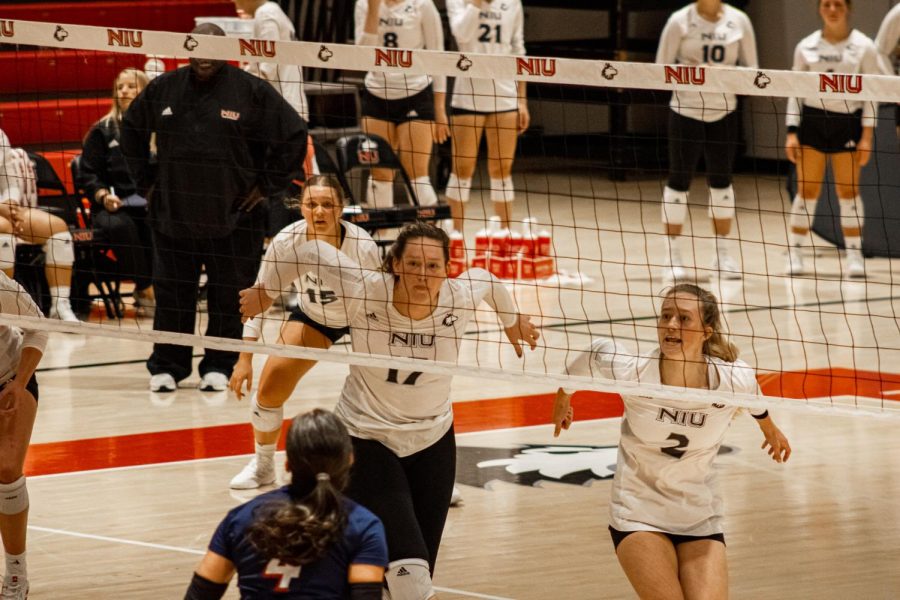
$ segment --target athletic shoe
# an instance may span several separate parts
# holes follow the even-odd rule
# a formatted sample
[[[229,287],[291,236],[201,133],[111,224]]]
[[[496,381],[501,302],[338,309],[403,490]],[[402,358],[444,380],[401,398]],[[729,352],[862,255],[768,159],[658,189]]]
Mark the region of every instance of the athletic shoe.
[[[162,393],[174,392],[177,388],[177,384],[173,376],[168,373],[160,373],[151,376],[150,383],[150,388],[151,392]]]
[[[238,490],[255,489],[260,487],[274,484],[276,480],[274,461],[268,460],[259,461],[255,455],[241,472],[230,481],[229,488]]]
[[[79,320],[71,308],[70,300],[67,298],[56,298],[51,307],[49,313],[49,317],[61,320],[67,322],[79,322]]]
[[[200,391],[205,391],[220,392],[224,391],[228,388],[229,378],[223,373],[215,371],[211,371],[203,375],[199,387]]]
[[[458,487],[454,485],[452,493],[450,502],[450,506],[457,506],[461,505],[462,501],[462,495]]]
[[[25,600],[28,598],[29,586],[27,579],[15,576],[5,578],[0,595],[0,599],[5,600]]]
[[[789,247],[788,250],[786,266],[786,274],[789,276],[803,275],[805,272],[805,268],[801,249],[796,247]]]
[[[855,278],[863,278],[866,276],[864,264],[864,259],[860,249],[848,249],[846,252],[846,272],[848,277]]]
[[[679,264],[664,267],[663,275],[665,280],[670,283],[676,283],[680,281],[684,281],[689,279],[688,269]]]
[[[724,252],[717,255],[713,265],[713,270],[719,274],[720,279],[733,280],[738,280],[742,278],[742,273],[736,260],[729,254]]]

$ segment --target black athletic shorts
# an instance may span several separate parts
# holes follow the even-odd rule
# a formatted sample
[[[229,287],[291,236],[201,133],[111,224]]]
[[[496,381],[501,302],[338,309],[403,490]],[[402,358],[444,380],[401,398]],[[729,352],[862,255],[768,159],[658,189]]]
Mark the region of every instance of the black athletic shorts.
[[[338,328],[329,327],[318,322],[311,318],[298,308],[291,311],[288,320],[302,323],[316,330],[330,340],[333,345],[345,335],[349,334],[350,328],[346,326]]]
[[[518,109],[512,109],[496,111],[479,111],[462,108],[450,107],[450,115],[484,115],[497,114],[508,113],[513,112],[514,113],[518,112]]]
[[[37,402],[39,396],[39,392],[37,380],[34,373],[24,388],[31,393]],[[11,378],[6,382],[0,385],[0,391],[5,388],[7,384],[15,378]]]
[[[703,540],[707,539],[720,542],[724,545],[725,543],[724,534],[714,534],[703,536],[694,536],[673,534],[665,532],[651,532],[654,533],[660,533],[668,538],[674,546],[688,542]],[[615,549],[617,549],[620,543],[628,536],[638,532],[634,531],[620,531],[609,526],[609,529]]]
[[[862,134],[862,109],[851,113],[831,112],[806,106],[802,106],[801,121],[798,134],[801,145],[809,146],[823,153],[829,154],[855,151]]]
[[[435,117],[433,88],[430,84],[427,88],[411,96],[394,100],[380,98],[372,94],[366,89],[362,89],[361,100],[361,116],[368,117],[392,123],[397,125],[412,121],[434,121]]]

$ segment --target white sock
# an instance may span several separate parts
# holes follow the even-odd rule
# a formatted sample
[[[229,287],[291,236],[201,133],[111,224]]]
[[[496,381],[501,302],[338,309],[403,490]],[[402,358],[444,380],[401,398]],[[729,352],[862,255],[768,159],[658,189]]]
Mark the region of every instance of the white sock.
[[[274,464],[274,455],[276,451],[276,444],[261,444],[258,442],[255,443],[255,451],[258,463],[265,462],[272,464]]]
[[[845,235],[845,245],[848,250],[857,250],[861,249],[861,236],[849,236]]]
[[[665,243],[665,258],[671,266],[682,266],[682,260],[680,248],[680,236],[674,236],[664,235]]]
[[[735,244],[735,240],[726,236],[716,236],[715,240],[717,256],[722,257],[734,254]]]
[[[17,555],[6,553],[6,567],[5,571],[7,579],[16,575],[21,578],[25,578],[27,573],[26,560],[26,552]]]
[[[56,287],[52,287],[49,289],[51,300],[53,306],[57,306],[61,301],[65,301],[66,304],[70,297],[71,290],[69,286],[60,286]]]

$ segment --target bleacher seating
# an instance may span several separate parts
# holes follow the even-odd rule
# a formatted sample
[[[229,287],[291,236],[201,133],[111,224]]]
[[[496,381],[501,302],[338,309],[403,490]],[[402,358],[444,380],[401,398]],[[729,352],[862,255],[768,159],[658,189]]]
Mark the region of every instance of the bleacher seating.
[[[0,7],[0,18],[86,25],[181,32],[190,31],[194,26],[194,16],[235,16],[234,2],[227,0],[114,0],[79,2],[59,2],[17,3],[5,0]]]

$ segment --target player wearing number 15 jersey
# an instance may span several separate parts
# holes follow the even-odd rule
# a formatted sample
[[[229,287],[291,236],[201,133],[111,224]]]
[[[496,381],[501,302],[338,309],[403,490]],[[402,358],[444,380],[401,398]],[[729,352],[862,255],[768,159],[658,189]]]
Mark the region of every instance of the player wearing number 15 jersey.
[[[727,597],[727,566],[725,556],[722,497],[718,491],[713,463],[731,422],[740,408],[695,400],[674,401],[629,395],[623,397],[625,409],[610,505],[610,529],[620,563],[640,597],[671,597],[671,591],[680,587],[698,597]],[[754,372],[746,363],[737,359],[737,349],[722,337],[718,302],[711,293],[692,284],[678,284],[665,294],[657,326],[659,348],[648,354],[638,354],[606,338],[595,339],[589,351],[579,353],[568,361],[568,374],[632,382],[714,390],[721,393],[759,394]],[[781,463],[791,455],[788,442],[765,410],[750,411],[757,420],[773,458]],[[554,409],[556,432],[571,425],[570,390],[559,389]]]
[[[369,509],[384,522],[391,562],[386,577],[392,600],[421,600],[433,597],[431,579],[450,502],[455,474],[455,445],[452,408],[449,398],[451,376],[390,367],[352,365],[335,411],[352,435],[355,460],[347,495]],[[501,282],[482,269],[471,269],[456,279],[448,279],[449,237],[440,229],[430,224],[415,223],[404,226],[387,256],[383,272],[369,272],[334,247],[315,240],[300,246],[296,264],[284,263],[258,286],[241,292],[243,316],[255,316],[277,294],[279,282],[311,269],[326,286],[339,292],[346,306],[354,351],[424,361],[457,362],[465,330],[482,300],[496,310],[510,342],[521,357],[520,339],[534,348],[539,334],[526,317],[518,314],[510,294]]]
[[[738,140],[739,122],[736,96],[731,94],[678,90],[672,96],[668,131],[669,153],[669,177],[663,194],[662,220],[666,230],[665,276],[673,281],[685,278],[688,274],[683,266],[679,239],[687,214],[688,190],[702,152],[705,158],[709,190],[709,212],[715,231],[716,251],[713,269],[724,279],[739,279],[742,271],[735,258],[734,240],[729,238],[735,210],[735,200],[732,185],[732,164]],[[665,72],[665,82],[702,87],[706,69],[717,66],[735,66],[758,67],[755,37],[751,23],[745,13],[718,0],[699,0],[673,13],[664,28],[655,62],[667,65],[681,65]]]
[[[277,263],[296,263],[297,249],[307,241],[317,239],[333,245],[359,263],[363,269],[377,270],[380,266],[380,255],[376,244],[364,230],[340,219],[344,203],[341,185],[333,175],[315,175],[308,179],[299,205],[304,219],[286,227],[273,238],[263,260],[258,280]],[[305,373],[315,365],[315,361],[271,356],[266,361],[257,390],[250,398],[251,421],[254,431],[255,453],[248,465],[230,481],[232,489],[251,489],[275,483],[274,455],[281,428],[284,405]],[[282,326],[278,343],[314,348],[327,349],[348,332],[346,307],[335,291],[321,284],[313,273],[305,272],[295,279],[272,282],[279,289],[290,288],[292,281],[298,291],[299,307]],[[245,383],[248,392],[252,389],[252,353],[242,352],[230,380],[230,388],[241,399]],[[245,323],[243,339],[254,342],[261,337],[261,319],[253,319]]]

